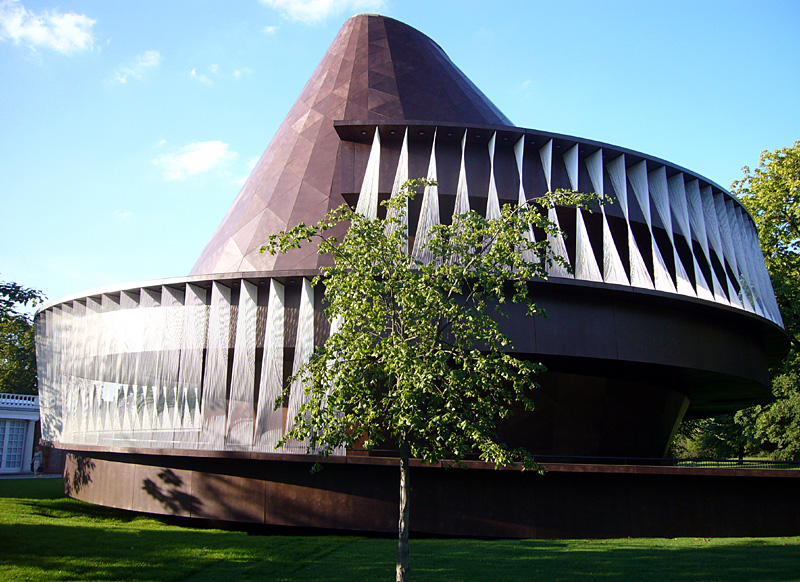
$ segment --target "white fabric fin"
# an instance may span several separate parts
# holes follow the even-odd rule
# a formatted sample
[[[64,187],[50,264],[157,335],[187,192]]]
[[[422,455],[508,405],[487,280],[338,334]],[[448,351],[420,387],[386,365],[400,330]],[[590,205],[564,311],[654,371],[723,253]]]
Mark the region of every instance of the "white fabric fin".
[[[604,212],[603,217],[603,278],[605,282],[622,285],[630,285],[630,283],[610,229],[607,218]]]
[[[467,130],[466,129],[461,141],[461,160],[456,194],[454,211],[453,212],[454,216],[466,213],[470,211],[470,206],[468,192],[468,187],[466,173],[465,150],[466,146]]]
[[[553,140],[551,139],[539,150],[539,154],[547,185],[548,191],[552,191],[552,160]]]
[[[496,131],[492,136],[488,145],[490,161],[490,177],[488,191],[488,195],[486,211],[486,219],[496,219],[500,217],[500,209],[499,200],[496,183],[494,175],[495,170],[494,165],[496,142]]]
[[[652,233],[652,223],[650,209],[650,201],[646,168],[646,164],[643,159],[642,161],[628,169],[628,178],[633,188],[636,199],[643,214],[648,228]]]
[[[429,185],[424,188],[422,203],[412,253],[413,258],[425,264],[429,263],[433,257],[432,253],[427,248],[427,243],[429,239],[429,232],[432,227],[440,222],[440,216],[438,192],[438,185]],[[434,135],[427,177],[431,180],[437,181],[436,147],[436,131]]]
[[[577,143],[562,155],[564,161],[570,183],[572,190],[578,190],[578,185],[579,181],[578,176],[579,166],[578,145]]]
[[[622,154],[607,164],[607,170],[618,201],[621,207],[624,216],[628,221],[630,216],[628,203],[627,186],[627,173],[625,163],[625,156]]]
[[[380,161],[381,146],[380,141],[380,132],[376,126],[373,141],[368,161],[363,179],[358,202],[356,208],[356,212],[369,219],[373,220],[377,218],[379,191]]]
[[[603,151],[601,147],[596,152],[585,159],[585,162],[587,169],[594,191],[601,199],[604,198],[604,192],[603,169],[602,165],[603,161]]]
[[[588,233],[583,216],[582,211],[578,208],[576,211],[576,254],[575,277],[577,279],[602,282],[604,278],[600,272]]]

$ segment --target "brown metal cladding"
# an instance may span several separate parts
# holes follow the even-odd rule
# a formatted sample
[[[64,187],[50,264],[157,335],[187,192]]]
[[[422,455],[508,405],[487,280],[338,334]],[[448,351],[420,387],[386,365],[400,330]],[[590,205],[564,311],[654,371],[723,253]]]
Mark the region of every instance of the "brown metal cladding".
[[[466,77],[448,58],[438,45],[420,32],[396,20],[374,15],[357,15],[345,23],[280,127],[190,273],[200,274],[295,269],[317,269],[327,258],[318,256],[312,246],[276,257],[257,252],[269,235],[301,221],[313,223],[344,202],[339,185],[342,144],[334,128],[334,121],[359,121],[413,120],[470,124],[507,125],[512,124]]]

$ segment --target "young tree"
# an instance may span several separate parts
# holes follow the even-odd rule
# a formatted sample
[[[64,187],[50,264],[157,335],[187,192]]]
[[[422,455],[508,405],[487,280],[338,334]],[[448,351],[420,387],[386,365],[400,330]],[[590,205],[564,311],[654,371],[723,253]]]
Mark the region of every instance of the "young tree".
[[[39,290],[26,288],[16,283],[0,281],[0,392],[26,394],[36,394],[37,388],[34,331],[31,316],[19,310],[22,307],[35,305],[45,297]]]
[[[504,206],[498,219],[487,219],[472,211],[455,217],[452,224],[431,227],[424,248],[428,261],[417,260],[407,251],[409,239],[405,226],[405,211],[412,189],[433,184],[420,179],[409,183],[387,202],[387,219],[371,221],[344,205],[313,226],[300,225],[272,236],[261,252],[282,253],[308,242],[316,242],[319,253],[333,256],[333,266],[322,269],[314,284],[325,284],[326,315],[332,323],[332,335],[297,374],[305,386],[305,399],[285,439],[307,443],[308,450],[325,456],[337,448],[393,443],[400,451],[400,507],[397,580],[408,581],[409,461],[412,457],[428,463],[450,460],[457,462],[473,452],[481,459],[499,466],[521,463],[524,468],[538,468],[527,450],[507,448],[497,436],[496,421],[508,416],[517,402],[529,410],[534,405],[528,396],[541,365],[514,357],[510,340],[500,331],[498,320],[507,301],[525,304],[530,317],[539,313],[527,284],[533,278],[546,278],[549,265],[565,262],[553,253],[547,240],[558,230],[538,208],[581,203],[589,198],[569,191],[550,194],[531,205]],[[329,233],[342,222],[350,224],[341,242]]]

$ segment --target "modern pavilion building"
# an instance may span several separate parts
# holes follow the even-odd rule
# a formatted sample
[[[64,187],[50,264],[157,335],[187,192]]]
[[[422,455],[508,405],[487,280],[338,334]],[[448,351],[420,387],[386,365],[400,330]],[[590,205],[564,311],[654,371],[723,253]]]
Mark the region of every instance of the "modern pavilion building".
[[[428,228],[468,209],[493,217],[505,203],[513,205],[559,188],[593,192],[610,201],[593,212],[559,207],[549,215],[567,234],[550,242],[572,268],[554,267],[548,280],[530,282],[550,318],[510,317],[504,324],[519,356],[546,363],[534,410],[501,426],[503,438],[555,462],[546,478],[513,471],[491,471],[476,461],[468,472],[422,467],[415,486],[419,516],[411,527],[426,532],[514,536],[663,535],[637,518],[636,503],[675,516],[656,498],[674,487],[706,492],[698,472],[684,480],[670,468],[619,469],[609,458],[663,458],[679,421],[735,410],[770,399],[768,368],[785,352],[786,338],[751,216],[729,192],[704,177],[662,159],[601,142],[514,126],[427,36],[400,22],[376,15],[358,15],[347,21],[296,101],[188,276],[98,290],[49,302],[37,312],[36,324],[43,439],[72,452],[64,482],[70,494],[97,503],[156,513],[267,524],[389,531],[396,527],[395,460],[389,452],[344,451],[326,461],[326,470],[312,477],[307,469],[317,459],[289,446],[275,449],[303,398],[302,387],[287,380],[328,337],[331,327],[321,314],[321,290],[310,283],[324,262],[311,245],[278,257],[257,252],[269,235],[300,222],[313,223],[341,204],[351,204],[367,216],[380,218],[384,201],[408,178],[427,176],[439,182],[412,201],[409,211],[410,252],[420,256]],[[585,516],[595,495],[600,503],[626,503],[621,517]],[[538,496],[575,499],[570,515],[555,517]],[[288,389],[288,405],[275,411],[271,403]],[[590,469],[575,469],[577,458],[595,458]],[[648,479],[649,498],[629,479]],[[714,532],[740,531],[716,519]],[[681,533],[680,519],[660,519]],[[777,479],[775,487],[789,487],[791,480]]]

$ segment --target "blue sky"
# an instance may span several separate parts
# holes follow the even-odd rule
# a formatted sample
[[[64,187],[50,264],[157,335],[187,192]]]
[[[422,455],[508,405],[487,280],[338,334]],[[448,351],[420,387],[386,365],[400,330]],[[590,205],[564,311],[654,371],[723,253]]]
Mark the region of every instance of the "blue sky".
[[[792,145],[800,136],[800,1],[514,1],[474,2],[467,0],[189,0],[154,2],[135,0],[0,0],[0,278],[40,288],[52,299],[98,287],[187,274],[270,139],[346,18],[358,12],[376,12],[402,20],[436,40],[453,60],[516,125],[595,139],[647,153],[689,168],[726,187],[741,176],[742,165],[757,166],[759,151]]]

